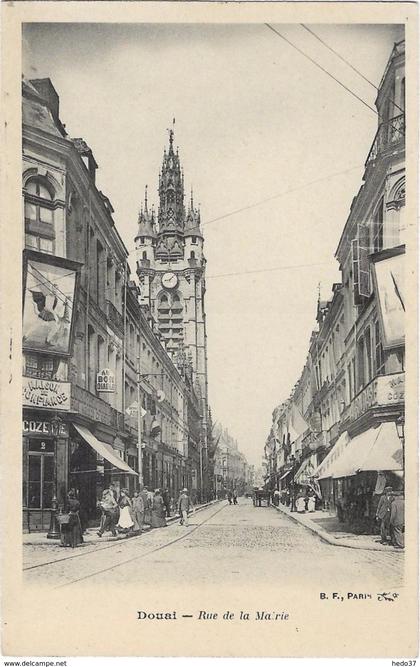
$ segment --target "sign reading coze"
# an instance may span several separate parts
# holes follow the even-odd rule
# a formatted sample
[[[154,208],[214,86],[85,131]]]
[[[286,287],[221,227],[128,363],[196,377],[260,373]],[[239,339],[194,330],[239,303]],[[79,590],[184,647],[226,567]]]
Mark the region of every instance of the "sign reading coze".
[[[397,373],[386,376],[379,376],[375,378],[358,394],[349,407],[349,415],[350,419],[354,420],[369,410],[370,408],[390,405],[404,402],[405,392],[405,373]]]
[[[105,392],[110,393],[115,392],[115,377],[113,372],[109,369],[105,368],[97,374],[97,392]]]
[[[22,423],[22,429],[24,434],[39,435],[57,435],[65,437],[69,436],[68,435],[68,425],[64,423],[54,424],[48,421],[45,421],[33,419],[24,419]]]
[[[26,406],[44,408],[52,408],[56,410],[70,410],[70,383],[42,380],[23,377],[23,405]]]

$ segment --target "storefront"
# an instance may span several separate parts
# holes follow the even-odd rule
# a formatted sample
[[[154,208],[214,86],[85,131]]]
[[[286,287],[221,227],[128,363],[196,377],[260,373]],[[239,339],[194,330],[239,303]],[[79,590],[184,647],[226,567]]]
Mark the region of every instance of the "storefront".
[[[22,453],[23,475],[23,496],[22,500],[23,512],[23,530],[28,532],[40,530],[49,530],[52,502],[55,494],[65,494],[65,486],[55,483],[65,474],[69,433],[68,424],[58,419],[53,412],[24,410],[22,423],[23,449]]]
[[[320,484],[323,500],[328,495],[328,502],[336,510],[338,518],[356,532],[370,533],[375,532],[375,516],[378,500],[386,484],[397,490],[403,486],[403,444],[399,437],[395,421],[382,421],[351,437],[347,431],[342,433],[330,453],[318,467],[315,474]]]

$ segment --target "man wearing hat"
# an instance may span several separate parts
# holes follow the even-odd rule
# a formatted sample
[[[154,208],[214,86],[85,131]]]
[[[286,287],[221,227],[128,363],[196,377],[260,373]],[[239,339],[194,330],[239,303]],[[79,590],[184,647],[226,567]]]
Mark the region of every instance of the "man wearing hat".
[[[188,491],[185,487],[181,493],[178,503],[178,510],[180,517],[180,525],[188,526],[188,514],[191,505],[190,500],[188,495]]]
[[[391,505],[390,520],[390,528],[392,543],[395,548],[400,549],[404,549],[404,541],[405,536],[404,533],[405,529],[404,510],[404,498],[403,491],[395,491],[393,495],[393,500]]]
[[[386,486],[382,495],[379,501],[376,513],[376,519],[381,521],[380,528],[381,544],[387,544],[389,540],[390,534],[390,526],[391,506],[393,498],[393,492],[392,487]]]

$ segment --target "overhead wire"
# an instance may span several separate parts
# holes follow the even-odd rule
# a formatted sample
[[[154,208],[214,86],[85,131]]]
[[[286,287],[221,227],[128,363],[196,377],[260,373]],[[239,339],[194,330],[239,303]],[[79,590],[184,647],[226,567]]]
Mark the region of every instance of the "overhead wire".
[[[316,33],[305,24],[301,23],[300,25],[313,36],[329,50],[337,56],[341,60],[346,64],[363,79],[368,83],[379,93],[379,88],[359,70],[350,62],[336,50],[328,44]],[[390,97],[386,98],[391,101],[394,106],[404,113],[404,109],[403,109]]]
[[[270,24],[268,23],[263,24],[278,36],[278,37],[282,39],[307,59],[311,62],[344,89],[351,95],[362,103],[362,104],[376,115],[379,116],[378,111],[364,100],[356,93],[347,86],[339,79],[332,74],[312,57],[299,47],[281,33]]]

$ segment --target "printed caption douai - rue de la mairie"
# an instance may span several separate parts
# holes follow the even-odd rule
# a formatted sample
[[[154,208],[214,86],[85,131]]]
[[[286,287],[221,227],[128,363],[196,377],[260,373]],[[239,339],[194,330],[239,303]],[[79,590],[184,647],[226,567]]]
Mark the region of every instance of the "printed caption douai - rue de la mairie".
[[[137,612],[137,620],[148,621],[173,621],[185,619],[195,619],[201,621],[231,621],[233,620],[246,621],[254,620],[259,621],[288,621],[290,617],[289,613],[285,611],[276,611],[260,610],[248,611],[244,610],[234,611],[227,610],[223,612],[216,611],[202,610],[197,611],[193,614],[182,613],[175,611],[149,611],[141,610]]]

